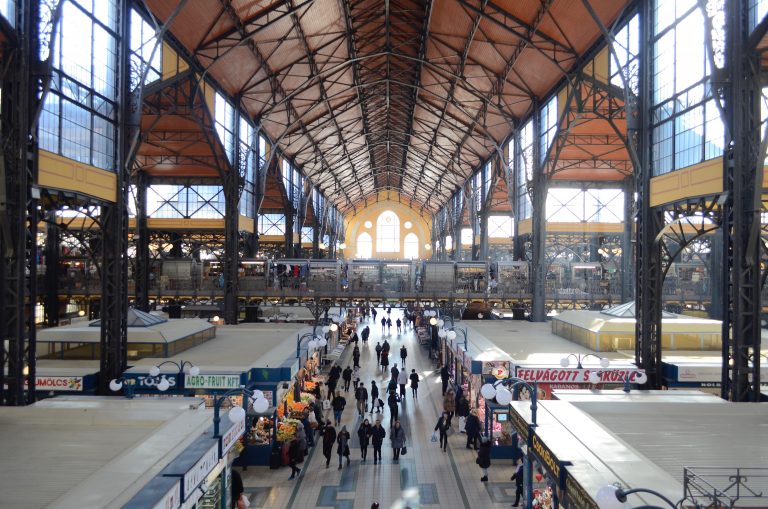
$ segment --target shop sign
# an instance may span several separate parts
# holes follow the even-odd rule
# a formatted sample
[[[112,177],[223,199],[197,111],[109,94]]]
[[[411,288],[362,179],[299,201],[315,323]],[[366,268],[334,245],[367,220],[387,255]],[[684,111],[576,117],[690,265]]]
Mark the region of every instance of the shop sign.
[[[680,382],[721,382],[722,368],[718,366],[684,366],[678,365],[677,370],[678,374],[677,379]]]
[[[245,419],[243,419],[227,430],[221,439],[222,446],[221,457],[224,457],[237,441],[245,432]]]
[[[494,377],[499,380],[509,378],[509,363],[506,361],[492,361],[483,363],[482,374],[495,376]]]
[[[165,494],[163,498],[156,503],[153,507],[153,509],[175,509],[179,507],[181,502],[180,483],[176,482],[172,488]]]
[[[186,389],[231,389],[240,387],[240,375],[222,374],[203,374],[199,375],[186,375],[184,384]]]
[[[524,367],[518,366],[516,369],[516,376],[528,382],[572,383],[589,384],[589,376],[593,371],[599,374],[601,383],[623,383],[624,379],[628,377],[631,384],[633,383],[638,374],[646,372],[642,369],[632,368],[582,369],[575,369],[547,367]]]
[[[63,376],[37,376],[35,380],[35,389],[39,391],[74,391],[79,392],[83,391],[83,377]]]
[[[566,474],[566,486],[565,495],[567,502],[567,507],[570,509],[599,509],[597,504],[593,499],[573,477],[568,471]]]
[[[178,375],[172,374],[161,374],[157,376],[141,375],[126,374],[125,377],[135,380],[135,389],[154,389],[160,382],[164,378],[168,381],[170,390],[179,386],[178,379]]]
[[[215,467],[219,460],[219,444],[217,443],[212,446],[194,466],[187,472],[183,476],[182,481],[184,488],[184,494],[187,498],[207,477],[209,472]]]
[[[562,463],[557,458],[551,450],[544,443],[538,435],[534,434],[531,446],[533,452],[538,458],[540,463],[547,468],[554,478],[558,480],[558,484],[562,487],[562,479],[560,475]]]
[[[529,434],[529,425],[521,415],[513,408],[509,412],[511,423],[513,427],[518,433],[518,434],[522,439],[527,441]]]

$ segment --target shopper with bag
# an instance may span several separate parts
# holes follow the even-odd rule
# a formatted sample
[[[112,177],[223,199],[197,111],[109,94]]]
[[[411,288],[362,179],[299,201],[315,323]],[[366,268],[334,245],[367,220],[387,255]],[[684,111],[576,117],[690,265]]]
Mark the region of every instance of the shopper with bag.
[[[396,420],[393,427],[391,439],[393,451],[393,458],[395,462],[399,462],[399,458],[401,453],[406,449],[406,438],[405,431],[401,424],[399,420]]]
[[[337,450],[337,454],[339,458],[339,464],[338,469],[341,470],[342,466],[343,458],[346,457],[346,462],[348,466],[350,463],[350,451],[348,443],[349,443],[350,435],[347,430],[346,426],[342,426],[342,427],[338,434],[336,441],[338,445]]]
[[[371,403],[371,408],[370,413],[373,413],[374,409],[374,407],[376,407],[378,402],[379,392],[378,386],[377,386],[375,381],[371,381],[371,387],[370,394],[372,405]]]
[[[405,345],[402,345],[400,351],[400,357],[401,357],[403,369],[406,365],[407,352],[407,349]]]
[[[465,395],[463,393],[458,400],[456,404],[456,414],[459,418],[459,432],[464,434],[465,430],[466,419],[469,415],[469,403]]]
[[[439,432],[439,436],[440,446],[444,452],[447,452],[448,438],[447,429],[448,431],[448,424],[447,426],[448,417],[447,413],[443,412],[438,420],[434,430]]]
[[[515,471],[511,478],[512,481],[515,481],[516,490],[515,497],[515,502],[511,505],[518,508],[520,500],[523,496],[524,474],[523,464],[522,459],[515,459]]]

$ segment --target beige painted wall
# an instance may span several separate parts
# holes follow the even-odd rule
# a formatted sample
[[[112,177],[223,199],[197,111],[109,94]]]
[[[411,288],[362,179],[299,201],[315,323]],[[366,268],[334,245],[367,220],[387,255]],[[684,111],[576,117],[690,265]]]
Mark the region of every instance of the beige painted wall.
[[[398,202],[390,200],[385,200],[370,205],[353,216],[346,218],[346,231],[345,242],[347,246],[344,252],[346,259],[353,259],[357,253],[357,238],[362,232],[367,232],[373,238],[373,246],[372,259],[403,259],[403,242],[406,235],[411,232],[416,234],[419,238],[419,258],[423,259],[431,257],[431,251],[425,250],[425,244],[429,243],[431,238],[430,227],[430,219],[426,216],[422,216],[412,209]],[[400,241],[399,252],[377,252],[376,223],[379,215],[389,209],[400,218]],[[406,229],[404,225],[407,220],[412,223],[411,229]],[[365,227],[365,221],[370,221],[373,225],[369,228]]]

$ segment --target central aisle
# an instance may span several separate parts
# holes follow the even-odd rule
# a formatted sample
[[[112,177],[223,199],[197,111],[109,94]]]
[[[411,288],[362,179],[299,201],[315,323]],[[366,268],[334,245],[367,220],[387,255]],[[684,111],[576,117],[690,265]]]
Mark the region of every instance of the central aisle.
[[[515,487],[509,480],[511,473],[510,462],[494,462],[490,470],[490,483],[480,483],[481,472],[475,463],[476,453],[465,448],[465,435],[456,433],[450,438],[448,452],[444,453],[430,438],[442,408],[442,400],[440,379],[428,357],[426,350],[418,344],[413,329],[408,329],[398,336],[395,324],[397,318],[402,318],[402,310],[392,308],[392,333],[382,335],[382,325],[369,320],[359,326],[360,331],[366,324],[372,329],[368,344],[359,343],[361,352],[360,365],[361,380],[370,392],[371,380],[375,380],[386,404],[382,425],[387,432],[382,449],[382,464],[373,465],[373,447],[369,445],[367,461],[362,464],[357,432],[361,420],[357,414],[353,390],[343,394],[348,401],[341,420],[350,434],[351,464],[338,470],[338,457],[334,446],[330,467],[326,470],[320,438],[303,464],[300,476],[289,481],[290,468],[270,470],[265,467],[250,467],[242,474],[246,493],[251,493],[252,507],[299,509],[314,507],[327,507],[341,509],[369,509],[372,502],[379,502],[382,509],[395,509],[440,506],[444,508],[509,507]],[[391,345],[390,369],[395,362],[401,369],[400,346],[405,345],[408,352],[406,367],[409,374],[414,368],[421,379],[417,401],[412,398],[410,386],[406,386],[406,396],[400,404],[400,421],[406,432],[407,455],[400,457],[399,464],[393,461],[389,427],[390,413],[384,395],[391,374],[376,368],[375,344],[387,339]],[[343,368],[352,364],[352,345],[343,354],[340,364]],[[371,423],[383,414],[365,414]],[[379,322],[385,309],[377,308]],[[453,428],[457,432],[458,418],[453,418]],[[328,410],[324,414],[333,421],[332,411]]]

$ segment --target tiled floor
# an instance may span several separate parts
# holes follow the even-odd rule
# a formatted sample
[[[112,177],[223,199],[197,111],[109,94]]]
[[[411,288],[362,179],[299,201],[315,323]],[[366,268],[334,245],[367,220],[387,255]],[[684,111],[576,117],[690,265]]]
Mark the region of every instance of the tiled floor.
[[[350,509],[369,509],[373,501],[379,502],[382,509],[397,509],[426,507],[459,508],[492,508],[509,507],[513,500],[514,486],[509,480],[512,471],[510,461],[494,461],[489,473],[490,483],[480,483],[481,472],[475,463],[476,453],[465,448],[465,435],[456,433],[449,439],[448,453],[443,453],[437,444],[430,441],[442,402],[439,378],[424,348],[419,346],[411,329],[400,335],[383,336],[390,341],[393,356],[399,361],[399,348],[404,343],[408,350],[406,369],[415,368],[422,379],[419,390],[419,399],[414,401],[409,388],[400,408],[400,420],[406,430],[408,454],[395,463],[392,459],[392,450],[387,436],[382,450],[383,464],[373,466],[371,446],[368,452],[368,461],[362,464],[356,433],[359,423],[352,391],[345,395],[348,402],[342,418],[351,435],[352,463],[338,471],[335,450],[331,460],[331,468],[325,469],[321,448],[311,449],[298,478],[289,482],[290,468],[271,470],[265,467],[249,467],[242,475],[247,494],[251,493],[252,507],[288,509],[321,508]],[[361,379],[370,389],[370,380],[376,380],[381,389],[386,386],[390,375],[376,369],[375,345],[382,337],[381,328],[370,322],[371,334],[368,346],[361,345]],[[342,367],[351,364],[351,349],[347,349],[342,358]],[[393,308],[391,317],[393,321],[401,315],[401,311]],[[389,413],[387,409],[383,423],[388,432]]]

